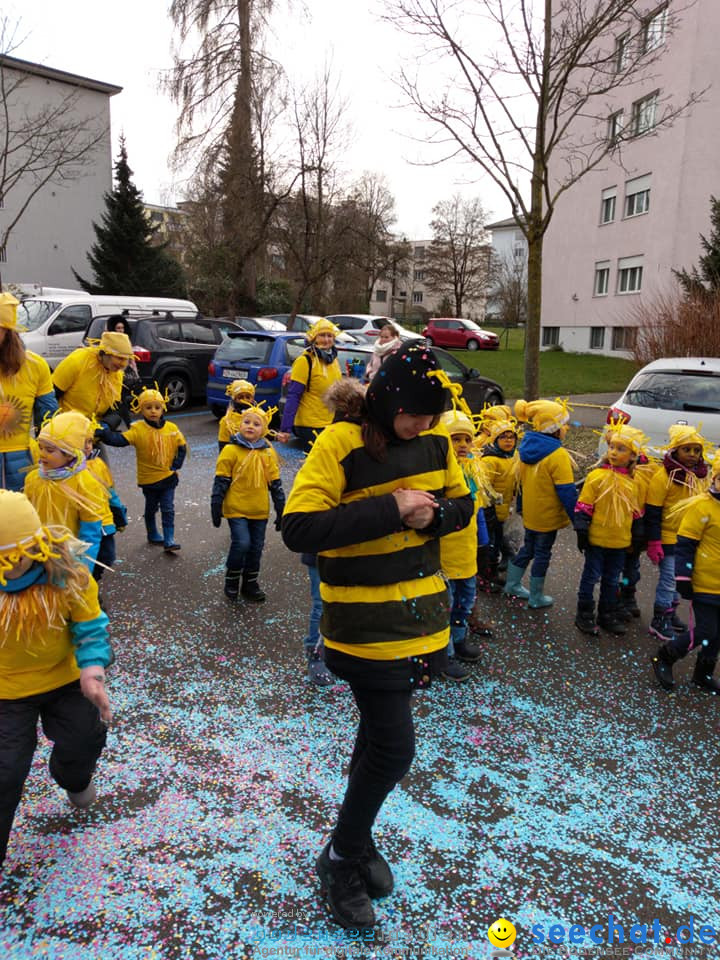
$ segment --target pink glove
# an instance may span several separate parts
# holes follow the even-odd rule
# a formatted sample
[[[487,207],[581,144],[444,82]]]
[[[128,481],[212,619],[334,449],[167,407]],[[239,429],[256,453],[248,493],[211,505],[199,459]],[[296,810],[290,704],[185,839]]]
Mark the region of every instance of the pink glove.
[[[661,542],[653,540],[648,542],[647,549],[647,553],[648,557],[653,564],[658,565],[664,557],[664,553]]]

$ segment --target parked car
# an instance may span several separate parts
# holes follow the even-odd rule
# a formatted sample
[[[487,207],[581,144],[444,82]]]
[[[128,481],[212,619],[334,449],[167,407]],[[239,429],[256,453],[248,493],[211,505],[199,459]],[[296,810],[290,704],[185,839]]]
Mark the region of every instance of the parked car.
[[[441,348],[433,347],[432,352],[436,357],[440,366],[452,382],[461,384],[464,398],[473,414],[481,413],[484,405],[494,405],[505,403],[503,387],[495,381],[482,375],[478,369],[465,366],[458,358]]]
[[[169,412],[177,412],[186,408],[194,397],[203,397],[207,381],[208,363],[223,340],[231,330],[240,332],[241,328],[232,320],[225,318],[184,317],[169,312],[141,317],[127,316],[127,321],[138,373],[144,386],[153,386],[157,383],[161,391],[169,395],[168,406]],[[89,323],[84,340],[98,339],[107,326],[108,316],[97,316]]]
[[[46,359],[53,369],[63,358],[82,345],[85,332],[93,318],[121,313],[136,317],[170,311],[177,316],[195,317],[199,315],[196,305],[188,300],[165,298],[128,296],[91,295],[83,291],[47,292],[43,294],[22,298],[18,310],[18,324],[25,329],[21,335],[26,347]]]
[[[720,358],[685,358],[661,358],[643,367],[632,379],[621,397],[610,407],[607,420],[620,417],[645,433],[651,441],[651,453],[662,455],[659,448],[668,442],[668,428],[674,423],[701,425],[701,433],[714,444],[720,445]]]
[[[349,332],[354,335],[363,334],[374,339],[378,337],[381,329],[388,323],[392,323],[398,331],[402,340],[423,340],[422,336],[404,327],[392,318],[384,316],[361,314],[340,314],[338,315],[328,315],[327,319],[335,323],[341,330]]]
[[[293,328],[293,332],[304,332],[322,317],[315,315],[296,314],[294,318]],[[274,321],[274,326],[270,329],[278,329],[277,324],[279,324],[279,328],[283,330],[287,330],[287,325],[291,319],[291,314],[279,314],[258,318],[262,321]],[[336,339],[350,342],[348,335],[343,332]]]
[[[443,347],[472,350],[485,349],[499,349],[499,338],[497,334],[483,329],[472,321],[464,319],[446,318],[434,318],[429,321],[423,332],[429,346],[435,345]]]

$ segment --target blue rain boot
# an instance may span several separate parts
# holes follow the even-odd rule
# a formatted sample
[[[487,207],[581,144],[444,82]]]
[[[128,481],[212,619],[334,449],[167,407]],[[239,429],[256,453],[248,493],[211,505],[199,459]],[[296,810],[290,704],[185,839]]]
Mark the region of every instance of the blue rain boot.
[[[154,517],[150,519],[146,515],[145,521],[147,537],[148,542],[153,545],[163,545],[164,541],[158,530],[156,522]]]
[[[181,546],[174,541],[174,525],[163,523],[163,545],[166,553],[174,553],[180,550]]]
[[[521,583],[525,570],[516,566],[512,563],[508,562],[506,577],[506,582],[503,591],[505,595],[513,596],[525,599],[530,598],[530,593]]]
[[[553,598],[543,593],[545,581],[545,577],[530,577],[530,589],[528,603],[529,607],[535,609],[547,607],[553,605]]]

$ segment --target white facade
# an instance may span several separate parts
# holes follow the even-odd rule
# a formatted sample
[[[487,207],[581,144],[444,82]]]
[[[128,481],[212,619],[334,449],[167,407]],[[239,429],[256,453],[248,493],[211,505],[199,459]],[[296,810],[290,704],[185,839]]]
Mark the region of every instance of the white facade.
[[[655,109],[660,116],[667,97],[677,106],[686,102],[693,91],[706,90],[702,101],[664,131],[631,139],[622,145],[622,165],[610,159],[598,170],[587,175],[560,197],[544,243],[543,276],[542,346],[561,345],[565,350],[627,356],[635,333],[634,307],[673,286],[672,268],[692,267],[701,252],[699,235],[708,233],[711,194],[717,195],[720,176],[720,125],[716,122],[720,105],[720,68],[716,38],[720,29],[720,4],[715,0],[698,0],[693,4],[676,4],[680,22],[672,37],[658,31],[654,37],[667,48],[646,82],[614,91],[608,105],[608,131],[614,122],[635,131],[652,119],[652,98],[656,93]],[[660,17],[664,6],[648,4],[648,10]]]
[[[96,129],[100,139],[75,179],[62,179],[62,173],[46,184],[35,196],[12,231],[6,249],[0,252],[3,283],[38,283],[57,287],[78,288],[71,268],[87,278],[91,272],[86,255],[95,239],[92,223],[99,220],[104,210],[104,194],[112,189],[112,153],[110,129],[110,97],[120,92],[122,88],[13,58],[3,57],[0,62],[7,83],[15,83],[20,76],[22,81],[8,102],[11,132],[26,117],[36,116],[49,105],[57,105],[66,100],[72,117],[80,124],[84,135]],[[0,206],[0,226],[10,221],[31,192],[29,174],[24,174],[18,184],[9,189]]]
[[[393,316],[401,322],[425,320],[429,317],[443,315],[441,308],[443,298],[429,290],[425,282],[425,258],[432,242],[431,238],[423,240],[409,241],[410,257],[398,270],[395,277],[382,277],[374,284],[370,304],[370,314]],[[483,300],[466,301],[463,307],[463,316],[476,322],[483,321],[485,313],[485,304]]]
[[[491,234],[491,246],[497,262],[507,265],[507,269],[511,271],[515,269],[522,270],[527,261],[527,240],[513,217],[504,220],[489,224],[485,227]],[[499,306],[495,298],[495,291],[492,287],[488,292],[487,302],[485,309],[485,318],[488,323],[499,321]]]

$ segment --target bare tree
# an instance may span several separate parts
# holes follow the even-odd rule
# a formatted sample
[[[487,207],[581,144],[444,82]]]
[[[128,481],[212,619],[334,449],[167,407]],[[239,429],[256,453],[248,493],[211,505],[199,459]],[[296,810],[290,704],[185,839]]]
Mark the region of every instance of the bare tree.
[[[455,194],[451,199],[440,202],[433,207],[433,218],[431,222],[433,237],[424,261],[425,283],[433,292],[450,300],[456,317],[463,316],[463,308],[468,302],[482,300],[486,292],[491,252],[485,227],[486,216],[480,199],[465,199],[459,194]]]
[[[366,308],[368,310],[374,286],[378,279],[386,275],[396,257],[396,244],[391,229],[396,220],[395,201],[384,175],[366,171],[351,187],[348,202],[354,214],[352,225],[353,242],[352,261],[364,277]]]
[[[50,95],[41,106],[34,106],[27,88],[32,79],[23,61],[9,55],[17,48],[16,29],[6,16],[0,20],[0,196],[4,207],[0,233],[0,249],[6,249],[11,235],[23,216],[45,187],[51,184],[59,186],[81,178],[89,166],[94,165],[96,151],[107,139],[108,127],[103,118],[86,114],[81,108],[81,92],[75,88],[64,94]]]
[[[399,81],[411,104],[436,127],[435,141],[443,146],[446,157],[461,156],[478,166],[503,192],[528,243],[528,317],[525,364],[525,394],[530,398],[538,396],[543,241],[559,199],[569,188],[611,155],[620,156],[623,143],[635,136],[655,136],[698,100],[702,93],[692,93],[680,105],[658,95],[626,127],[609,122],[623,88],[643,84],[643,92],[652,93],[653,69],[667,46],[657,40],[655,8],[637,0],[478,0],[471,10],[453,0],[387,0],[388,19],[404,31],[426,41],[426,56],[415,59],[416,67],[402,71]],[[677,28],[677,3],[663,11],[662,29],[666,38]],[[423,74],[421,64],[429,58],[432,68]]]
[[[527,322],[527,257],[524,249],[517,248],[507,252],[502,256],[494,254],[491,262],[488,291],[488,305],[486,310],[506,328],[514,327]]]

